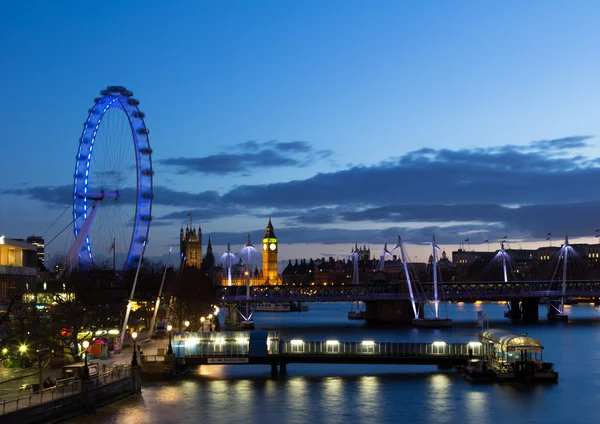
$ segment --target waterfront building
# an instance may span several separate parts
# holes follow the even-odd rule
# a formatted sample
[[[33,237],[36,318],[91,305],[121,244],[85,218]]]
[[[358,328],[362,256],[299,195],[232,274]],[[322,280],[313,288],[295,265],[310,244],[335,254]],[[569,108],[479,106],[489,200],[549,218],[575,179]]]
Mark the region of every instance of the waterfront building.
[[[26,290],[28,285],[36,281],[38,272],[37,267],[37,247],[31,244],[21,241],[0,236],[0,310],[10,299],[11,293],[15,290],[22,291]]]
[[[339,259],[330,256],[328,260],[321,258],[315,260],[297,259],[289,261],[282,273],[282,284],[297,285],[339,285],[352,284],[354,269],[353,260]],[[404,281],[405,277],[402,262],[395,256],[385,262],[383,270],[376,275],[379,259],[369,257],[370,249],[365,246],[361,248],[353,248],[351,253],[358,252],[358,261],[359,282],[364,283],[375,280]],[[414,271],[418,271],[422,275],[426,270],[424,263],[410,264]]]
[[[278,259],[279,241],[275,235],[273,226],[270,218],[269,218],[264,239],[263,237],[261,247],[262,253],[262,269],[260,269],[253,263],[252,268],[249,272],[245,263],[244,264],[245,257],[236,257],[237,262],[231,265],[231,285],[236,286],[245,286],[247,283],[248,271],[250,274],[250,285],[278,285],[282,284],[282,280],[278,272]],[[214,277],[216,281],[220,281],[223,286],[229,285],[229,281],[227,268],[222,264],[215,268]]]
[[[43,237],[39,236],[32,235],[27,238],[26,242],[33,245],[37,247],[37,264],[40,271],[46,271],[45,264],[45,242]]]
[[[551,279],[555,270],[556,261],[561,259],[559,254],[561,246],[544,246],[537,249],[504,249],[510,259],[508,280]],[[503,275],[500,265],[500,261],[494,261],[500,250],[489,252],[459,250],[452,252],[452,258],[457,270],[460,279],[470,280],[490,281],[503,280]],[[578,262],[580,266],[569,268],[569,279],[580,279],[597,278],[600,274],[596,268],[600,268],[599,258],[600,254],[600,244],[571,244],[576,256],[568,261]]]

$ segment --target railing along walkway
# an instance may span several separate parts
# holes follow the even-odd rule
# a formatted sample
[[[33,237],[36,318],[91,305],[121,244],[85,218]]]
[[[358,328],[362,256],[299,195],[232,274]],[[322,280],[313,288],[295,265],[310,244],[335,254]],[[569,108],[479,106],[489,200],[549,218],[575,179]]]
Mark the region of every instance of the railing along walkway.
[[[20,396],[15,399],[0,401],[0,415],[16,411],[22,409],[54,401],[61,398],[71,396],[82,392],[82,380],[70,378],[58,381],[56,386],[44,389],[26,396]],[[98,377],[91,380],[89,388],[105,385],[131,376],[131,366],[117,366],[112,368],[108,372],[100,374]]]

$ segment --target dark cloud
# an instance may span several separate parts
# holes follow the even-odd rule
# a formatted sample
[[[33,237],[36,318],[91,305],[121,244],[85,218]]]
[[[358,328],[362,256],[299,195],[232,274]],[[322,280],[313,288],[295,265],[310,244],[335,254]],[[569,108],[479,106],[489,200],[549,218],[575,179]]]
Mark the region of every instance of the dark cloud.
[[[174,167],[181,174],[193,173],[218,175],[239,174],[246,174],[257,168],[305,167],[317,160],[331,157],[331,152],[326,150],[315,151],[309,143],[305,141],[279,142],[273,141],[262,143],[254,141],[246,141],[230,148],[235,152],[225,152],[200,158],[170,158],[159,160],[160,164]]]
[[[61,186],[54,186],[56,187],[43,186],[23,188],[6,189],[0,192],[0,195],[12,195],[24,197],[39,201],[45,204],[64,205],[72,204],[73,200],[73,185],[65,185]]]
[[[455,241],[469,237],[464,234],[481,235],[482,240],[503,237],[540,239],[548,232],[576,237],[592,234],[594,229],[600,227],[596,212],[600,205],[600,159],[579,156],[577,150],[585,146],[591,136],[574,136],[559,139],[535,141],[523,146],[510,145],[460,150],[422,148],[371,166],[356,166],[336,172],[320,173],[308,179],[260,185],[236,187],[223,194],[213,191],[194,193],[176,191],[164,186],[155,186],[154,204],[179,209],[156,217],[159,222],[185,221],[185,214],[191,211],[195,219],[204,221],[226,216],[272,217],[279,220],[278,235],[296,242],[349,243],[362,240],[374,243],[393,240],[396,232],[422,239],[428,239],[432,233]],[[46,203],[69,204],[72,197],[72,186],[15,188],[0,193],[26,196]],[[314,155],[325,157],[331,152],[314,151],[302,141],[283,143],[271,141],[264,143],[249,141],[236,146],[233,150],[252,148],[275,155],[307,149]],[[378,222],[382,227],[400,223],[405,227],[391,227],[386,230],[350,230],[343,227],[360,228],[362,222]],[[264,205],[275,205],[269,212]],[[254,234],[258,237],[264,236],[257,230]]]
[[[274,222],[276,234],[280,243],[308,243],[331,244],[348,244],[348,253],[355,243],[381,244],[395,242],[399,233],[406,242],[419,244],[430,239],[434,233],[438,244],[453,244],[457,242],[457,235],[473,230],[473,226],[459,225],[447,227],[431,226],[416,229],[404,227],[389,227],[377,230],[356,230],[339,228],[319,229],[304,226],[288,228],[279,228]],[[254,246],[258,244],[265,234],[265,230],[261,229],[248,232],[214,232],[210,233],[212,244],[225,245],[229,243],[233,245],[243,245],[246,241],[249,233]]]
[[[573,136],[564,138],[549,140],[541,140],[532,142],[531,145],[540,149],[546,150],[547,149],[561,149],[559,150],[578,148],[584,147],[587,145],[586,141],[592,138],[592,136]]]
[[[289,208],[309,208],[341,205],[357,208],[395,203],[451,204],[470,203],[513,204],[550,203],[560,199],[566,202],[600,199],[600,185],[587,183],[600,180],[600,169],[596,162],[576,155],[570,156],[559,147],[561,143],[549,140],[544,142],[547,150],[532,149],[533,144],[525,146],[505,146],[494,148],[450,150],[421,149],[373,166],[357,166],[341,171],[317,174],[309,179],[253,186],[239,186],[224,195],[224,199],[231,203],[258,206],[269,200],[276,204]],[[586,139],[589,137],[573,137],[573,139]],[[560,151],[560,155],[548,154]]]
[[[154,194],[153,205],[159,205],[181,207],[186,207],[200,204],[207,205],[221,205],[222,201],[220,195],[215,191],[207,191],[195,193],[176,191],[164,186],[153,186]],[[27,188],[1,190],[0,194],[21,196],[40,201],[47,204],[67,205],[73,202],[73,185],[63,185],[54,187],[42,186]],[[120,201],[129,204],[134,204],[136,197],[134,188],[126,188],[119,191]]]

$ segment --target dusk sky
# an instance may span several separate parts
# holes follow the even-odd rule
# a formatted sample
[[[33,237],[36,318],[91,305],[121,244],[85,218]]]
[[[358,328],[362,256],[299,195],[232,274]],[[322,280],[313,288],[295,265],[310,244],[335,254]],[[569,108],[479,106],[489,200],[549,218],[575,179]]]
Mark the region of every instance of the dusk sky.
[[[0,73],[3,100],[0,105],[0,233],[16,239],[43,232],[47,242],[72,220],[71,211],[58,218],[72,202],[74,165],[83,124],[100,91],[110,85],[123,85],[132,91],[146,117],[155,174],[153,216],[147,255],[163,256],[172,244],[178,251],[178,234],[189,212],[207,239],[210,234],[217,255],[231,242],[233,250],[240,250],[249,232],[257,246],[270,216],[280,243],[279,259],[348,255],[353,244],[370,245],[376,255],[386,242],[394,246],[397,233],[410,243],[430,241],[432,234],[448,253],[468,238],[470,249],[487,249],[484,239],[494,244],[506,235],[514,248],[543,245],[548,232],[556,244],[568,233],[572,241],[592,242],[600,221],[600,110],[600,1],[301,1],[197,1],[13,2],[4,4],[0,19]],[[51,255],[66,252],[74,239],[70,228],[47,248]],[[419,261],[426,261],[426,246],[406,246]]]

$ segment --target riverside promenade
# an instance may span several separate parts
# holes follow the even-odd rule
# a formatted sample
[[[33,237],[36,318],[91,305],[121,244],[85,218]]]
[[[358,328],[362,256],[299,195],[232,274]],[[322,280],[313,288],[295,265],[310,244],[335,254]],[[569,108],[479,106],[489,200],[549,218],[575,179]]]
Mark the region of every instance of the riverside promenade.
[[[14,410],[36,405],[54,400],[58,397],[67,395],[66,389],[57,388],[52,392],[34,394],[29,390],[21,390],[22,385],[30,385],[39,383],[39,369],[35,367],[22,369],[0,368],[0,417],[3,411],[9,412]],[[115,369],[123,369],[131,364],[133,353],[133,344],[116,354],[111,354],[111,358],[103,359],[89,358],[90,362],[99,363],[100,373],[105,375],[104,380],[112,379],[116,376],[109,372]],[[144,362],[146,356],[153,361],[163,356],[159,354],[167,350],[168,338],[154,339],[150,341],[142,341],[137,343],[143,353],[144,358],[138,357],[138,362]],[[44,371],[44,379],[49,376],[56,379],[60,378],[62,370],[48,367]],[[71,392],[79,390],[77,386],[69,388]],[[142,332],[138,340],[145,338],[146,334]]]

